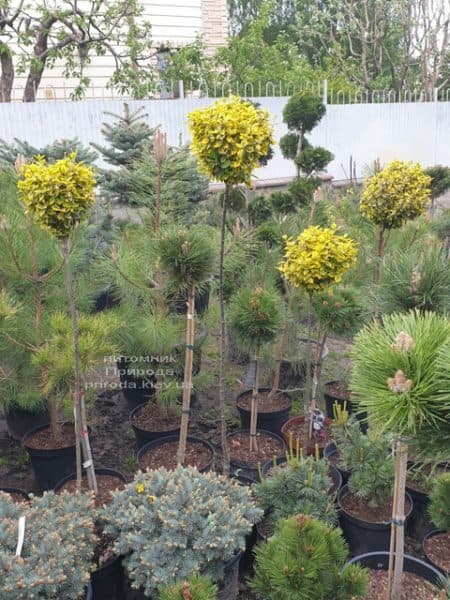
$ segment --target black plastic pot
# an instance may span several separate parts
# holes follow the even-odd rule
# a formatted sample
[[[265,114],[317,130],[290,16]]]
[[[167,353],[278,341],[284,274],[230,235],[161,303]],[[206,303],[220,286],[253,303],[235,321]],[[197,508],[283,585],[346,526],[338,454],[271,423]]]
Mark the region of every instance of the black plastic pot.
[[[133,430],[135,435],[136,441],[136,445],[137,451],[149,442],[170,436],[178,436],[181,427],[177,427],[171,430],[161,431],[152,431],[143,429],[135,425],[132,420],[133,416],[143,408],[147,406],[147,402],[143,402],[145,403],[139,405],[130,412],[129,417],[129,423]]]
[[[96,475],[107,475],[115,477],[121,480],[122,482],[127,483],[127,479],[121,472],[114,469],[108,468],[95,468]],[[76,480],[76,473],[72,473],[68,476],[59,481],[56,485],[54,489],[55,493],[59,491],[65,483],[71,480]]]
[[[292,399],[288,394],[284,393],[283,396],[289,397],[289,404],[287,407],[277,411],[269,412],[258,411],[257,422],[258,429],[271,432],[280,435],[282,426],[289,418],[292,405]],[[239,399],[247,395],[252,394],[252,390],[246,390],[237,395],[236,401],[236,406],[239,412],[242,429],[247,429],[250,427],[251,411],[241,407],[238,404]],[[271,388],[259,388],[259,392],[270,392]]]
[[[46,408],[39,408],[32,410],[11,407],[7,411],[5,408],[5,417],[9,435],[16,441],[22,441],[24,435],[32,429],[49,423],[49,415]]]
[[[234,459],[230,457],[230,473],[233,477],[235,474],[249,478],[257,482],[260,480],[259,472],[259,468],[262,468],[263,462],[259,465]],[[285,456],[286,449],[286,445],[281,437],[274,433],[269,431],[258,429],[257,433],[265,434],[275,439],[281,443],[282,448],[278,457],[282,457]],[[249,433],[249,429],[240,429],[229,433],[227,436],[227,440],[228,440],[238,433]]]
[[[0,487],[0,492],[3,492],[9,494],[15,494],[20,496],[25,500],[29,500],[29,496],[28,493],[23,490],[17,488],[7,487]]]
[[[117,362],[117,366],[119,371],[119,377],[122,391],[130,411],[145,402],[154,396],[156,390],[155,386],[158,381],[154,375],[143,377],[136,375],[136,370],[143,369],[155,370],[151,363],[145,363],[145,367],[138,363],[133,363],[122,356]]]
[[[328,460],[333,456],[338,456],[338,453],[336,445],[333,441],[324,448],[323,457]],[[350,477],[350,472],[342,469],[337,466],[335,467],[340,474],[342,478],[342,485],[346,485],[348,481],[349,475]]]
[[[441,573],[446,577],[450,578],[450,572],[444,569],[438,565],[432,560],[427,552],[426,547],[426,542],[431,538],[439,534],[446,533],[445,530],[439,529],[434,529],[427,534],[424,538],[422,542],[422,550],[425,556],[428,563],[435,569]]]
[[[334,419],[333,407],[335,403],[344,408],[344,403],[349,414],[355,414],[355,411],[350,400],[345,400],[338,396],[334,396],[332,393],[327,390],[327,385],[332,384],[341,383],[338,381],[330,381],[324,384],[324,391],[323,393],[326,410],[326,416],[331,419]],[[367,413],[356,413],[356,417],[360,422],[360,426],[363,433],[367,433],[368,426],[366,421],[367,417]]]
[[[343,531],[343,534],[349,545],[351,554],[354,555],[364,554],[368,552],[377,552],[389,550],[390,546],[390,539],[391,527],[390,523],[377,523],[364,521],[350,514],[343,509],[342,504],[342,498],[349,492],[347,484],[338,492],[337,501],[340,513],[339,515],[340,525]],[[407,492],[406,496],[410,502],[409,510],[405,517],[406,523],[413,508],[413,501]]]
[[[425,533],[430,527],[430,523],[428,517],[429,495],[407,485],[406,490],[413,499],[414,507],[407,525],[407,534],[416,539],[421,539]]]
[[[227,562],[224,571],[224,576],[219,588],[218,600],[236,600],[239,589],[239,564],[243,553],[239,551],[234,557]]]
[[[404,559],[404,567],[402,571],[412,573],[428,581],[434,585],[439,586],[441,582],[441,574],[435,568],[421,560],[405,554]],[[389,561],[389,552],[372,552],[356,556],[350,560],[347,564],[358,564],[364,567],[376,570],[381,570],[385,571],[388,569]]]
[[[91,595],[86,597],[92,600],[120,600],[123,598],[124,578],[124,571],[122,563],[122,556],[118,556],[110,562],[91,573],[88,591]]]
[[[152,441],[145,444],[137,453],[137,459],[140,467],[143,471],[145,469],[141,463],[141,458],[149,451],[153,449],[161,446],[167,443],[178,442],[180,436],[176,435],[172,435]],[[197,469],[201,472],[207,472],[211,470],[214,462],[214,449],[212,445],[208,442],[195,437],[188,436],[187,441],[201,444],[209,449],[211,453],[211,459],[207,465],[200,469]]]
[[[27,439],[33,434],[50,426],[48,424],[42,426],[36,427],[25,434],[23,440],[23,445],[29,456],[33,469],[37,485],[42,490],[49,490],[54,489],[58,482],[74,472],[76,468],[76,463],[75,444],[64,448],[46,449],[40,449],[32,448],[27,445]]]
[[[98,293],[98,294],[94,299],[94,301],[91,313],[98,313],[115,307],[121,304],[118,298],[118,293],[114,293],[114,289],[106,289]]]

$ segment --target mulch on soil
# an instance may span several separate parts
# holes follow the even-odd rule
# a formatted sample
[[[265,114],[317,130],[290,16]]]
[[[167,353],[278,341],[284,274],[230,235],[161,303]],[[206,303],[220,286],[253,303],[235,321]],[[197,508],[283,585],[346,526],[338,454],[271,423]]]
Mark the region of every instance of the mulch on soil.
[[[280,411],[289,407],[291,400],[286,394],[280,393],[275,394],[271,399],[270,396],[270,391],[262,391],[264,392],[259,392],[257,402],[258,412],[267,413]],[[250,411],[251,409],[252,392],[249,393],[239,398],[237,402],[238,407]]]
[[[402,576],[402,587],[400,600],[432,600],[437,595],[437,590],[432,584],[420,577],[411,573],[404,572]],[[369,568],[370,588],[369,594],[365,596],[365,600],[385,600],[385,592],[387,588],[387,571],[370,569]]]
[[[283,453],[283,445],[276,439],[266,434],[261,433],[257,433],[257,450],[250,450],[250,434],[240,432],[230,436],[228,441],[230,457],[232,459],[246,464],[255,466]]]
[[[372,507],[368,505],[366,500],[359,498],[350,491],[341,498],[340,503],[343,509],[352,516],[364,521],[374,523],[384,523],[388,521],[392,518],[392,499],[384,505],[379,507]],[[410,511],[410,501],[405,497],[405,515]]]
[[[96,474],[97,485],[98,487],[98,492],[95,496],[95,506],[101,506],[108,503],[112,500],[111,492],[122,489],[126,485],[123,481],[117,477],[111,475],[101,474]],[[77,488],[77,483],[75,479],[66,482],[59,488],[57,494],[66,491],[76,494]],[[89,491],[88,481],[85,475],[82,480],[81,491]]]
[[[180,427],[180,420],[178,416],[163,415],[160,408],[154,402],[149,402],[149,403],[136,412],[131,419],[132,424],[140,429],[148,431],[173,431]]]
[[[177,466],[177,457],[178,441],[166,443],[150,450],[141,456],[139,460],[142,470],[150,469],[156,469],[163,467],[169,470],[174,470]],[[206,467],[213,457],[212,452],[205,446],[199,442],[191,442],[187,441],[184,466],[193,466],[200,470]]]
[[[427,539],[425,545],[425,549],[430,559],[442,569],[450,573],[450,532],[443,532]]]
[[[27,437],[26,446],[35,449],[60,449],[69,447],[75,445],[75,434],[73,425],[69,424],[63,424],[61,436],[58,440],[53,436],[49,428],[43,429]]]
[[[287,437],[292,433],[292,442],[295,449],[297,444],[297,440],[299,440],[299,448],[314,447],[316,444],[321,451],[332,441],[330,432],[328,427],[325,426],[321,435],[313,432],[311,439],[309,439],[309,420],[299,422],[293,422],[287,428],[283,428],[283,434]]]
[[[345,383],[339,382],[335,382],[333,383],[328,383],[324,386],[325,392],[329,395],[337,398],[343,400],[349,400],[351,395],[350,391],[348,387]]]

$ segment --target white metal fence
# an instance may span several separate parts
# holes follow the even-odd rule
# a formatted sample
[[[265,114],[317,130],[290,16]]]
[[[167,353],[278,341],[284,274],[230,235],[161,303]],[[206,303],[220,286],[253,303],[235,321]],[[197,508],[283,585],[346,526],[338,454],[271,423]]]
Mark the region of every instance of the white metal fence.
[[[450,102],[435,102],[340,104],[328,105],[326,115],[310,137],[312,143],[321,145],[331,150],[336,157],[327,170],[338,180],[350,176],[350,159],[353,165],[352,174],[358,177],[363,176],[367,167],[378,157],[384,163],[396,158],[419,161],[426,166],[437,164],[450,165]],[[16,138],[30,142],[34,146],[41,147],[58,139],[78,137],[83,143],[96,142],[102,143],[101,126],[103,121],[112,119],[104,116],[104,110],[121,114],[123,101],[103,99],[77,102],[50,102],[0,104],[0,138],[10,141]],[[159,125],[166,132],[171,146],[188,142],[187,114],[192,110],[212,103],[214,99],[189,97],[183,99],[129,101],[135,107],[144,106],[149,115],[148,121],[151,126]],[[288,97],[255,97],[257,101],[270,112],[275,128],[275,136],[278,140],[286,131],[281,114]],[[274,157],[267,166],[257,171],[258,178],[271,179],[290,176],[295,173],[292,163],[283,159],[277,147]]]

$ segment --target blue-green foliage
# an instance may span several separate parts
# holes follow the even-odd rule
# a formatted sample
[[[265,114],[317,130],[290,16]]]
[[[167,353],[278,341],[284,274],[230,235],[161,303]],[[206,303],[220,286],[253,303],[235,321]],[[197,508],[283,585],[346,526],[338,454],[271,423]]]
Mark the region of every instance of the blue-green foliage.
[[[74,600],[80,597],[89,579],[95,540],[94,532],[93,503],[89,495],[64,493],[57,495],[52,492],[47,492],[41,497],[33,497],[29,503],[16,503],[6,494],[0,493],[0,596],[2,600],[29,600],[33,598],[42,598],[48,600]],[[24,544],[20,557],[15,557],[18,534],[18,520],[21,515],[25,515],[25,529]]]
[[[122,490],[113,493],[113,500],[104,512],[106,532],[115,536],[114,550],[125,557],[124,562],[134,588],[142,588],[147,595],[155,594],[158,587],[188,578],[192,573],[199,572],[218,582],[222,577],[224,565],[237,550],[245,548],[245,536],[262,514],[262,510],[256,507],[247,488],[214,473],[201,474],[194,468],[179,467],[172,473],[163,468],[145,473],[139,472],[133,481]]]

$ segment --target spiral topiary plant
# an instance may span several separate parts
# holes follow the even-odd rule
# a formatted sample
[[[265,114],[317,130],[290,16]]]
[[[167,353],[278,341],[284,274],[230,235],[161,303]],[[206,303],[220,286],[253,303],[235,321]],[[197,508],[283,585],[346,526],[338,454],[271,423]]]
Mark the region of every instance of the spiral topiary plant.
[[[328,493],[333,484],[329,476],[329,463],[321,459],[317,460],[311,456],[306,458],[291,456],[287,463],[273,468],[272,473],[255,486],[254,490],[257,500],[263,509],[270,512],[270,520],[274,522],[300,513],[311,515],[329,525],[335,525],[337,517],[333,499]]]
[[[142,588],[147,595],[154,594],[160,586],[185,580],[194,572],[209,576],[215,581],[221,580],[225,563],[232,558],[237,551],[245,548],[245,536],[263,513],[255,504],[248,489],[225,477],[210,473],[200,473],[194,468],[184,468],[180,466],[171,473],[162,468],[137,474],[134,480],[122,490],[113,493],[113,500],[104,511],[105,531],[114,535],[114,551],[125,557],[124,562],[134,588]]]
[[[275,535],[268,540],[266,544],[257,547],[255,552],[256,558],[255,577],[251,585],[262,597],[271,600],[352,600],[358,598],[364,598],[368,587],[368,577],[364,569],[354,564],[343,569],[347,556],[348,550],[340,530],[328,527],[311,516],[300,514],[280,522]]]
[[[93,500],[89,495],[64,492],[57,495],[52,492],[47,492],[41,497],[32,496],[30,503],[17,504],[7,495],[0,492],[0,593],[2,600],[29,600],[33,598],[45,598],[49,600],[70,600],[80,597],[90,577],[91,561],[95,543],[93,511]],[[20,517],[25,517],[23,545],[19,543]]]
[[[159,600],[216,600],[218,596],[218,586],[212,582],[210,578],[202,576],[198,574],[194,574],[184,581],[162,587],[159,591]]]

